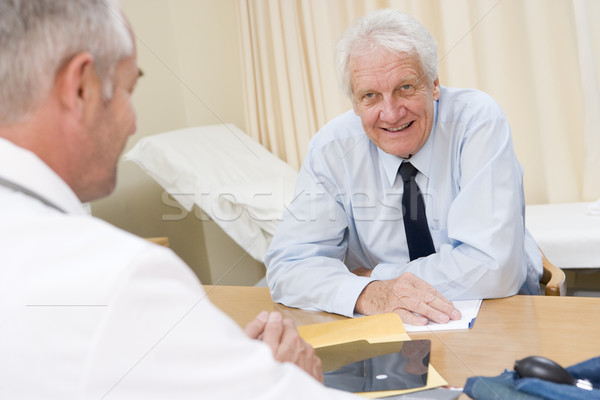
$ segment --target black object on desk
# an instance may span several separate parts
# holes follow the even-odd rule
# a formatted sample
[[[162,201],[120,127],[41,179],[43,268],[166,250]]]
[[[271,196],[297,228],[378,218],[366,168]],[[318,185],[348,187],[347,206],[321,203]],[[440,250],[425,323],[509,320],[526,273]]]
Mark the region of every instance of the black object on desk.
[[[556,383],[573,385],[583,389],[590,390],[595,389],[589,381],[581,379],[577,379],[570,374],[567,370],[557,363],[547,358],[539,356],[531,356],[515,362],[514,369],[520,377],[536,378]]]

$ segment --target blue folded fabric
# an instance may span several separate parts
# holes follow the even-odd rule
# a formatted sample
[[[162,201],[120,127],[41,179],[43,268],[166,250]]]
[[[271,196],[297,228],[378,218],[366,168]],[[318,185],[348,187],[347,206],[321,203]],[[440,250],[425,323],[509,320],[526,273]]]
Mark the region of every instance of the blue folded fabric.
[[[588,390],[582,389],[572,385],[555,383],[534,378],[520,378],[516,372],[507,370],[496,377],[472,377],[468,379],[464,388],[464,393],[476,400],[538,400],[542,399],[549,400],[600,400],[600,389]],[[600,356],[566,368],[576,379],[587,379],[594,385],[600,385]]]

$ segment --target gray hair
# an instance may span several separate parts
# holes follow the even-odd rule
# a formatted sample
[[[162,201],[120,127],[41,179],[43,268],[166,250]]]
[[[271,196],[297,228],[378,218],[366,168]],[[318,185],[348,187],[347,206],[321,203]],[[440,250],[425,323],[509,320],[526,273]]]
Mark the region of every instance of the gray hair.
[[[437,44],[427,29],[419,22],[410,16],[397,10],[391,9],[382,9],[370,13],[356,20],[343,34],[336,47],[336,63],[339,82],[342,89],[347,95],[352,96],[350,69],[349,63],[352,56],[368,54],[376,50],[385,50],[397,53],[405,53],[418,57],[425,76],[431,83],[437,78]]]
[[[126,22],[120,10],[117,0],[0,0],[0,124],[7,124],[17,122],[25,118],[49,92],[58,71],[63,67],[77,54],[83,52],[90,52],[94,58],[94,66],[103,86],[103,93],[106,100],[112,98],[113,84],[112,80],[115,68],[119,61],[133,54],[133,42]]]

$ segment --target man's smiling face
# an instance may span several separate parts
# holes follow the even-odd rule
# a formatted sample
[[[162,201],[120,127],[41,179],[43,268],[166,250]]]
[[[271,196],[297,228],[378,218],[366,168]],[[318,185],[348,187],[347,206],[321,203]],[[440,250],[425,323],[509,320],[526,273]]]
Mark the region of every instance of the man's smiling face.
[[[407,54],[399,54],[381,50],[364,55],[354,56],[350,59],[350,70],[352,89],[352,102],[355,113],[360,116],[364,130],[373,143],[387,153],[405,158],[409,158],[421,149],[429,137],[434,117],[434,101],[440,97],[439,80],[429,82],[418,61],[418,57]]]

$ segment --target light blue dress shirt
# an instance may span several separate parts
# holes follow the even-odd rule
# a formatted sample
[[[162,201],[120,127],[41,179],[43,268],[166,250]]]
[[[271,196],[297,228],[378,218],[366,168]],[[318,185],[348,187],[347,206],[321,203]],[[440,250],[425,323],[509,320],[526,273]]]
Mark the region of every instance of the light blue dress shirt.
[[[350,111],[334,119],[323,127],[312,140],[298,178],[294,199],[285,211],[266,258],[267,278],[273,300],[289,306],[331,312],[352,317],[356,301],[365,286],[372,281],[393,279],[406,270],[427,281],[450,300],[506,297],[518,293],[538,294],[542,265],[540,253],[534,240],[525,228],[525,208],[521,167],[513,150],[510,127],[503,112],[492,98],[479,91],[441,87],[441,95],[436,103],[433,127],[427,142],[410,160],[418,170],[417,182],[424,196],[427,217],[436,253],[410,262],[403,223],[402,197],[403,183],[397,172],[403,158],[388,154],[376,147],[365,134],[359,117]],[[359,267],[373,269],[371,278],[359,277],[349,272]]]

